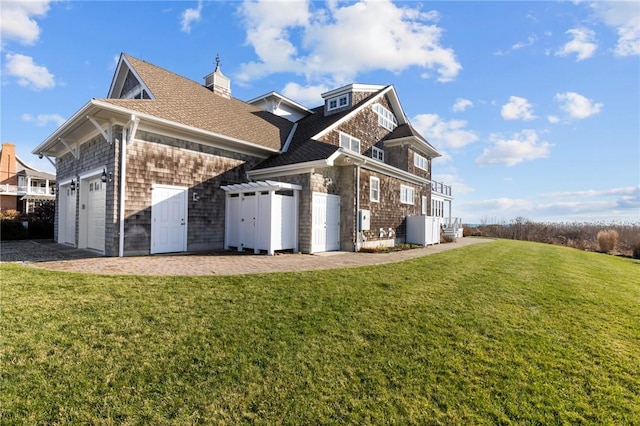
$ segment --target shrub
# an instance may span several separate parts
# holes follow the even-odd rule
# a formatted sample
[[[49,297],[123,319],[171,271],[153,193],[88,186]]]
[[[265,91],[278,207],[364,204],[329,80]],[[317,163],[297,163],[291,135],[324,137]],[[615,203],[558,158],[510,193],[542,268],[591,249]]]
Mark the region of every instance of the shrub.
[[[636,243],[632,250],[632,255],[634,259],[640,259],[640,242],[638,243]]]
[[[607,230],[598,232],[597,237],[598,244],[601,252],[606,253],[613,251],[616,247],[618,238],[618,233],[614,230]]]
[[[7,209],[3,210],[0,210],[0,220],[16,220],[20,217],[21,213],[19,211],[11,209]]]
[[[16,240],[23,239],[27,238],[28,234],[28,230],[23,226],[22,222],[18,219],[10,219],[2,218],[0,221],[0,236],[2,240]]]

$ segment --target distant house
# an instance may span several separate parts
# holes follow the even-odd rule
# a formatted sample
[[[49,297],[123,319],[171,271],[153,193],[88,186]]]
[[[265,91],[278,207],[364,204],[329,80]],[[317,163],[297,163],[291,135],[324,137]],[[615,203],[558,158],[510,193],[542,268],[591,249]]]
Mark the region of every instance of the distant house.
[[[0,210],[16,210],[25,213],[33,212],[34,208],[44,201],[51,201],[56,199],[53,193],[55,187],[56,179],[55,175],[37,170],[28,165],[15,155],[15,145],[11,143],[3,143],[0,152]]]
[[[232,97],[230,81],[218,67],[201,84],[122,53],[106,99],[92,99],[32,152],[55,158],[59,188],[56,219],[56,240],[78,247],[92,249],[109,256],[225,249],[264,251],[293,250],[308,253],[336,250],[356,250],[365,246],[388,246],[407,241],[407,216],[441,216],[446,228],[453,224],[451,187],[431,180],[431,159],[440,155],[408,122],[393,86],[351,84],[323,94],[324,104],[310,109],[274,92],[244,102]]]

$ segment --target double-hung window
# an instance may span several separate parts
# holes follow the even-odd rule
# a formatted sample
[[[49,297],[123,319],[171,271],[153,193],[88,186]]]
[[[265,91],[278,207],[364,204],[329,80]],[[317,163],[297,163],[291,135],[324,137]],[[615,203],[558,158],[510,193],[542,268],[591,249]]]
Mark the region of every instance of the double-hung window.
[[[340,133],[340,147],[356,152],[360,153],[360,140],[351,136],[351,135],[341,132]]]
[[[428,162],[426,158],[416,153],[414,153],[414,166],[418,168],[427,171],[428,169]]]
[[[409,204],[413,205],[414,203],[414,188],[408,186],[402,185],[401,184],[400,191],[400,200],[402,204]]]
[[[380,200],[380,179],[374,176],[370,177],[370,201],[373,202],[379,202]]]

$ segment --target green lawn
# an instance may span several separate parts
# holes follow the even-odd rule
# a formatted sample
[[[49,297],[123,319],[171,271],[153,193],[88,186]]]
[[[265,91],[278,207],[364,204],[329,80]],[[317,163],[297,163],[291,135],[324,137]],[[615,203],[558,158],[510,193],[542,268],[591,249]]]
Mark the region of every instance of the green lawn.
[[[102,276],[49,272],[12,264],[1,265],[1,420],[3,424],[346,424],[640,424],[640,261],[542,244],[503,240],[454,250],[398,264],[318,272],[222,277],[140,277]]]

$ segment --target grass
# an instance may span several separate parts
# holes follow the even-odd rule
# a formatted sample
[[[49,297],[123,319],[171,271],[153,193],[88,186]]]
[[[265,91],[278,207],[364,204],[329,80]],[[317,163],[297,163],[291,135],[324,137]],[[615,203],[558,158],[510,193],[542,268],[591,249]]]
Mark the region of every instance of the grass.
[[[14,264],[2,264],[1,324],[2,374],[0,400],[3,424],[488,424],[640,424],[640,261],[536,243],[500,240],[391,265],[317,272],[223,277],[145,277],[99,276],[42,271]]]

